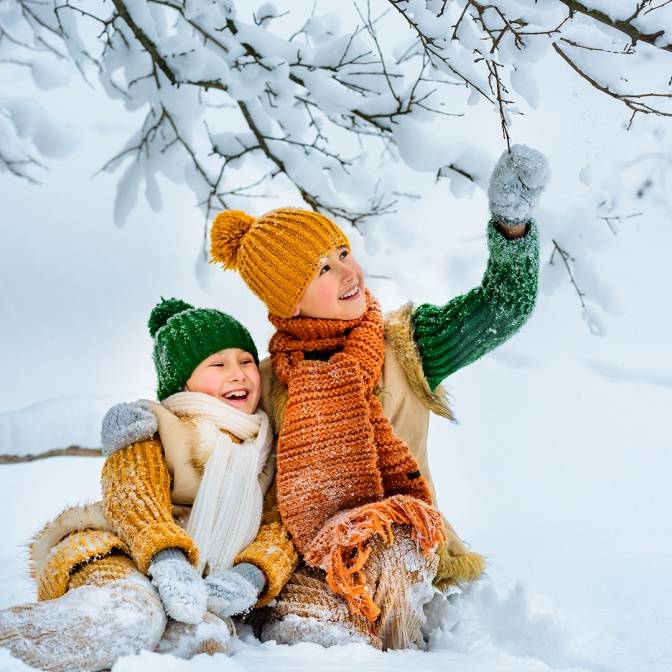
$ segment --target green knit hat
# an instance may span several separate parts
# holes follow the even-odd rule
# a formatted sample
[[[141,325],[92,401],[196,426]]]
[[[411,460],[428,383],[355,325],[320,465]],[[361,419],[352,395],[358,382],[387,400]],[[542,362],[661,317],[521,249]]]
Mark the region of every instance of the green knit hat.
[[[258,354],[254,343],[247,329],[233,317],[218,310],[205,308],[196,308],[185,302],[175,298],[167,299],[162,298],[161,302],[154,307],[149,318],[148,327],[154,342],[153,356],[157,375],[157,394],[159,401],[183,389],[196,367],[208,357],[224,349],[231,348],[239,348],[251,354],[258,365]]]

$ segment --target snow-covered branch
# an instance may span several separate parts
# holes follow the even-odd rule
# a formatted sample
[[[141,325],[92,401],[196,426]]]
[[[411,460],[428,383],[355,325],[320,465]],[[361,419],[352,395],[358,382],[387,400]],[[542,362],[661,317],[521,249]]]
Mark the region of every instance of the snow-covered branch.
[[[597,90],[624,103],[632,112],[665,116],[672,114],[672,95],[668,81],[650,81],[645,72],[654,56],[649,50],[660,53],[672,51],[672,38],[669,34],[672,14],[670,3],[645,0],[636,3],[623,18],[573,0],[560,0],[526,5],[508,0],[481,3],[477,0],[460,0],[450,3],[444,1],[388,0],[416,34],[420,49],[435,68],[453,76],[472,90],[472,95],[498,107],[502,134],[508,145],[510,138],[511,115],[519,112],[515,93],[535,107],[538,93],[529,64],[535,62],[551,45],[573,71]],[[667,69],[671,61],[666,55]],[[662,26],[667,24],[668,33]]]
[[[669,115],[670,90],[642,77],[609,76],[627,62],[639,63],[640,44],[663,53],[671,50],[664,30],[655,28],[655,19],[671,9],[666,2],[638,2],[626,16],[610,15],[586,2],[559,0],[526,6],[512,0],[373,0],[356,5],[349,24],[342,28],[337,16],[313,12],[309,18],[278,11],[271,2],[251,9],[249,20],[233,0],[211,3],[200,0],[114,0],[110,3],[72,0],[10,0],[14,21],[0,21],[0,66],[30,67],[38,80],[40,69],[73,62],[85,76],[93,67],[108,95],[132,110],[147,107],[144,124],[103,169],[127,168],[120,180],[116,211],[118,224],[131,209],[143,180],[150,205],[161,207],[159,175],[191,184],[207,219],[219,207],[246,207],[240,200],[263,193],[276,180],[291,187],[307,205],[360,227],[365,221],[393,211],[400,191],[389,171],[379,170],[381,157],[394,156],[415,167],[397,147],[400,134],[438,117],[464,114],[465,105],[479,102],[496,108],[504,141],[510,145],[514,115],[521,113],[520,98],[535,107],[539,96],[531,65],[551,46],[578,76],[603,93],[623,102],[634,113]],[[26,178],[40,165],[40,151],[17,145],[18,129],[14,128],[14,143],[4,143],[0,166]],[[445,163],[427,169],[431,174],[483,185],[483,178],[467,164],[448,157]],[[407,28],[411,39],[403,44],[389,40],[383,27],[391,22]],[[13,117],[4,109],[4,136],[9,136]],[[15,35],[10,28],[19,18],[25,30]],[[614,57],[616,68],[605,67],[604,57]]]
[[[558,0],[569,8],[571,17],[574,13],[583,15],[595,21],[611,27],[626,35],[630,40],[633,47],[639,42],[647,43],[661,49],[672,52],[672,40],[669,36],[663,40],[666,30],[660,27],[654,28],[657,17],[663,20],[660,13],[653,17],[653,13],[672,3],[659,0],[644,0],[637,2],[633,12],[627,18],[619,19],[587,4],[573,0]],[[641,27],[637,25],[638,20],[645,20]]]
[[[104,168],[113,171],[132,156],[133,162],[120,182],[116,212],[120,223],[131,208],[138,190],[138,180],[144,178],[156,204],[156,173],[165,173],[168,153],[173,164],[167,171],[175,175],[181,161],[208,219],[214,210],[231,206],[223,197],[245,198],[250,187],[281,179],[292,185],[306,205],[359,226],[365,219],[392,211],[397,200],[384,177],[370,178],[374,171],[365,163],[366,150],[378,144],[380,152],[389,152],[394,144],[393,129],[404,116],[449,114],[433,103],[443,82],[430,82],[426,76],[427,63],[404,68],[387,57],[377,35],[377,21],[368,5],[360,14],[361,23],[345,33],[337,33],[326,19],[312,17],[288,39],[269,33],[272,22],[281,16],[270,5],[262,7],[251,24],[238,19],[233,2],[213,7],[209,3],[152,0],[148,3],[114,0],[111,15],[102,4],[98,14],[69,2],[54,7],[66,40],[71,40],[90,23],[100,28],[102,48],[94,60],[109,96],[122,99],[129,110],[148,104],[150,110],[140,131]],[[253,162],[255,175],[241,182],[235,173]],[[214,114],[226,106],[227,114]]]
[[[245,4],[231,0],[4,0],[0,14],[0,70],[29,70],[35,83],[45,90],[66,82],[70,73],[78,73],[131,113],[140,111],[138,126],[112,158],[101,157],[102,171],[119,172],[114,217],[118,225],[124,222],[142,192],[154,211],[162,208],[165,180],[190,186],[207,223],[220,208],[254,209],[251,199],[271,198],[273,188],[295,193],[295,201],[348,223],[367,236],[367,223],[396,211],[402,199],[413,198],[403,181],[404,169],[425,173],[428,179],[447,180],[454,197],[486,187],[491,161],[479,148],[480,138],[451,138],[452,117],[465,115],[476,105],[492,109],[505,146],[517,140],[515,118],[536,108],[541,94],[535,64],[546,54],[559,57],[573,75],[602,95],[623,105],[625,119],[668,119],[672,116],[672,94],[669,77],[672,55],[672,0],[619,0],[607,9],[603,0],[549,0],[543,3],[514,0],[356,0],[337,14],[323,12],[318,1],[308,16],[296,7],[279,9],[271,2]],[[37,182],[49,159],[66,153],[73,140],[35,101],[16,98],[6,90],[0,96],[0,171]],[[641,159],[637,176],[643,194],[662,194],[668,182],[668,155],[658,160]],[[578,271],[585,259],[574,245],[559,239],[555,257]],[[595,208],[595,216],[611,218],[624,206],[609,198],[609,206]]]
[[[49,90],[67,82],[70,63],[53,10],[45,14],[40,2],[16,2],[4,3],[0,15],[0,68],[29,72],[36,85],[43,90]],[[73,148],[74,140],[69,134],[54,124],[45,110],[34,101],[13,95],[9,87],[4,87],[0,96],[0,172],[8,172],[16,177],[37,183],[46,167],[44,160],[62,156]]]

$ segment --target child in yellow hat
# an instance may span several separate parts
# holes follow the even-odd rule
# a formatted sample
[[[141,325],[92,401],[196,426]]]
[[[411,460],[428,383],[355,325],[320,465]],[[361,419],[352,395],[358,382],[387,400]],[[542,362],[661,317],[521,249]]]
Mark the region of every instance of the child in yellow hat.
[[[422,605],[432,594],[424,588],[432,581],[441,588],[478,578],[484,566],[481,557],[469,552],[449,524],[436,516],[434,489],[427,461],[427,434],[429,411],[452,418],[440,385],[447,376],[501,344],[520,328],[532,311],[537,293],[538,234],[530,213],[550,176],[544,156],[524,146],[515,146],[497,163],[489,189],[492,218],[488,226],[489,262],[481,286],[440,306],[410,304],[383,318],[377,300],[367,291],[364,276],[344,233],[333,221],[319,213],[291,208],[276,209],[257,218],[240,211],[224,211],[214,219],[211,235],[212,258],[238,273],[267,307],[276,332],[269,345],[270,361],[260,364],[265,384],[262,402],[274,420],[277,436],[277,501],[282,520],[304,562],[288,582],[268,615],[263,637],[288,642],[311,640],[324,643],[360,638],[387,649],[421,644]]]

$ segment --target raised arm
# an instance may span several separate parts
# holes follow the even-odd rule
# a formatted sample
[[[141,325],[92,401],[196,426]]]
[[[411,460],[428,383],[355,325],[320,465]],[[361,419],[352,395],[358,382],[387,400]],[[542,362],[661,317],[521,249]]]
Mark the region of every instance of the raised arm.
[[[545,158],[538,152],[522,145],[515,145],[499,159],[490,182],[489,195],[492,217],[488,224],[488,263],[481,285],[441,306],[422,304],[416,308],[412,317],[415,339],[422,358],[423,370],[431,388],[438,386],[448,375],[473,362],[505,341],[518,331],[532,313],[537,293],[539,257],[539,241],[536,223],[530,217],[530,213],[551,176]]]

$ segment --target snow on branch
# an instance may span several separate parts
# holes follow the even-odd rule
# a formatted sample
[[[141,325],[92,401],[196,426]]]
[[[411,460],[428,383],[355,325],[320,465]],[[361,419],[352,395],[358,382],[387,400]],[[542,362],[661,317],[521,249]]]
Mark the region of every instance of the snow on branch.
[[[28,71],[37,86],[45,91],[66,83],[69,62],[66,52],[59,40],[60,36],[53,12],[45,17],[37,3],[22,3],[14,2],[4,6],[0,16],[0,66],[9,71]],[[57,157],[68,153],[74,146],[73,138],[53,123],[44,109],[34,101],[24,99],[10,93],[11,87],[6,86],[0,94],[0,172],[8,172],[14,176],[35,183],[39,183],[41,174],[46,168],[43,158]]]
[[[113,0],[113,13],[97,15],[70,2],[54,6],[66,41],[71,38],[64,24],[76,14],[82,31],[88,20],[102,28],[98,36],[104,46],[95,61],[109,96],[122,98],[130,110],[147,104],[150,110],[140,131],[103,169],[114,170],[130,157],[134,163],[120,180],[115,220],[121,224],[135,201],[138,179],[144,178],[150,192],[154,192],[155,174],[163,173],[175,180],[182,165],[208,220],[217,209],[233,206],[229,200],[251,196],[250,189],[281,179],[293,186],[306,205],[359,226],[364,220],[393,211],[398,197],[363,159],[372,142],[378,142],[381,151],[389,152],[394,144],[392,131],[401,118],[420,112],[426,115],[449,114],[433,103],[443,82],[430,82],[426,76],[427,63],[404,69],[386,58],[376,32],[380,17],[373,17],[370,6],[358,13],[362,22],[346,33],[338,34],[314,17],[288,39],[269,33],[272,21],[282,16],[265,5],[263,17],[254,16],[252,24],[238,19],[232,2],[214,7],[208,3],[151,0],[147,3]],[[239,180],[247,161],[254,162],[254,172],[249,179]]]
[[[672,4],[671,0],[644,0],[637,2],[633,12],[626,19],[617,19],[598,9],[591,7],[586,3],[582,3],[575,0],[559,0],[570,9],[570,18],[575,13],[584,15],[598,22],[611,27],[628,36],[633,47],[639,42],[644,42],[664,50],[672,52],[672,44],[668,36],[667,41],[661,40],[664,36],[666,31],[662,28],[654,29],[650,33],[652,23],[647,21],[648,27],[639,27],[635,24],[639,18],[653,18],[653,12],[663,9],[667,5]]]
[[[556,0],[524,6],[512,0],[481,2],[477,0],[458,0],[450,3],[445,0],[388,0],[418,37],[418,48],[434,67],[461,82],[470,89],[474,100],[480,99],[497,106],[503,138],[510,147],[511,115],[521,112],[513,94],[518,94],[532,106],[536,106],[536,88],[529,64],[539,59],[550,45],[576,74],[600,92],[620,101],[635,114],[672,115],[672,95],[669,81],[650,81],[652,52],[645,50],[651,48],[659,53],[672,51],[672,36],[668,33],[672,20],[672,2],[645,0],[635,3],[628,15],[618,18],[592,6],[572,0]],[[667,56],[664,67],[668,70],[671,62]]]
[[[654,114],[667,117],[672,117],[672,105],[667,110],[657,105],[657,101],[661,99],[672,102],[672,93],[651,92],[647,93],[628,93],[615,91],[608,83],[601,82],[596,76],[592,75],[574,59],[570,56],[568,52],[556,43],[552,47],[575,72],[597,90],[621,102],[632,111],[629,124],[631,125],[637,113]],[[572,46],[585,48],[585,45],[580,45],[567,40],[562,41]]]
[[[307,16],[295,5],[223,0],[4,0],[0,20],[0,69],[29,70],[36,84],[45,90],[65,82],[72,69],[130,111],[141,111],[139,126],[100,170],[118,173],[114,220],[123,225],[141,193],[156,212],[161,209],[165,180],[190,186],[205,219],[204,250],[208,222],[219,209],[256,207],[258,199],[272,198],[272,189],[288,191],[308,207],[335,217],[367,235],[367,223],[395,212],[401,200],[414,197],[403,183],[401,167],[447,181],[455,197],[486,187],[491,161],[479,147],[480,138],[456,138],[451,125],[476,105],[489,107],[507,147],[516,139],[515,118],[538,107],[540,92],[535,65],[545,54],[559,58],[579,80],[623,106],[626,116],[665,120],[672,116],[672,0],[620,0],[610,5],[602,0],[523,2],[519,0],[356,0],[334,13],[321,13],[319,0]],[[49,158],[66,152],[71,140],[33,101],[18,100],[5,91],[0,96],[0,171],[37,182]],[[643,191],[666,191],[669,160],[645,158],[638,174]],[[555,250],[556,269],[574,273],[584,262],[575,245],[562,243]],[[580,274],[574,284],[580,299],[585,285]]]
[[[626,56],[639,64],[639,44],[669,53],[670,41],[655,21],[671,8],[667,2],[638,1],[626,17],[609,14],[585,1],[559,0],[526,5],[510,0],[373,0],[356,2],[348,21],[313,11],[308,19],[278,10],[271,2],[245,10],[233,0],[213,3],[202,0],[113,0],[109,3],[74,0],[10,0],[13,12],[26,29],[16,36],[0,18],[0,65],[28,66],[36,73],[49,59],[52,70],[69,59],[85,76],[93,67],[110,98],[121,99],[129,110],[149,108],[141,131],[104,168],[113,171],[130,158],[136,165],[130,171],[145,183],[150,203],[158,204],[156,176],[161,173],[178,182],[185,172],[207,219],[216,209],[232,206],[249,195],[260,196],[276,180],[292,187],[308,206],[348,221],[355,226],[395,210],[398,189],[387,172],[378,170],[382,156],[396,156],[397,135],[410,119],[421,124],[434,118],[464,114],[465,105],[479,102],[496,108],[504,141],[510,146],[513,117],[521,113],[520,98],[535,107],[539,92],[530,66],[551,46],[579,77],[601,92],[623,102],[633,112],[668,116],[669,87],[627,91],[621,71]],[[481,184],[484,178],[450,157],[443,164],[425,168],[434,174]],[[40,166],[38,158],[22,149],[1,158],[4,168],[26,178],[28,165]],[[381,27],[392,21],[408,28],[411,39],[404,46],[389,40]],[[118,214],[129,212],[137,186],[123,188],[131,179],[121,179]],[[633,86],[646,79],[636,71],[632,77]],[[606,55],[616,58],[611,68],[603,61]],[[627,37],[627,45],[618,42],[618,35]]]
[[[271,32],[274,22],[284,16],[267,3],[249,23],[238,18],[234,4],[163,0],[87,3],[68,1],[39,3],[40,16],[30,20],[35,44],[44,41],[45,30],[60,40],[62,49],[83,73],[94,67],[109,97],[121,99],[129,110],[149,107],[142,127],[103,169],[116,170],[131,160],[119,183],[115,221],[121,224],[135,202],[139,181],[144,181],[151,207],[160,207],[156,176],[161,173],[178,182],[185,173],[208,220],[216,210],[263,189],[271,182],[281,180],[295,187],[298,196],[309,206],[359,226],[366,220],[394,211],[397,200],[394,181],[378,173],[369,157],[394,152],[396,127],[404,117],[450,116],[444,94],[449,82],[427,77],[428,62],[398,63],[390,56],[389,45],[381,43],[376,30],[382,15],[374,16],[370,4],[358,9],[359,22],[343,32],[334,29],[333,18],[313,16],[287,38]],[[20,153],[15,157],[3,157],[4,165],[16,173],[35,157]],[[16,11],[33,17],[33,1],[15,0]],[[446,166],[474,180],[466,167],[447,162]]]

